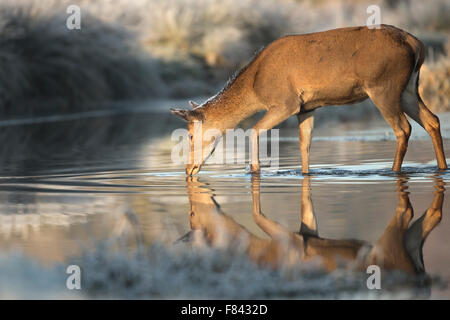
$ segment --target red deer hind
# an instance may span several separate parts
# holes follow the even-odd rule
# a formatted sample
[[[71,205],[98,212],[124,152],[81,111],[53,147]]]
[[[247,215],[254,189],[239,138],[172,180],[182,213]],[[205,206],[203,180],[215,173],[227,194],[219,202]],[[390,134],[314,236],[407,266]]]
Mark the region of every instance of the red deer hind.
[[[251,139],[252,146],[251,167],[252,172],[259,172],[258,139],[260,132],[271,129],[293,115],[298,117],[301,156],[302,156],[302,173],[309,173],[309,154],[314,118],[314,110],[322,106],[352,104],[370,98],[394,131],[397,141],[397,148],[392,168],[396,172],[400,171],[411,130],[406,114],[423,127],[429,134],[433,143],[439,169],[446,169],[447,165],[444,153],[439,120],[425,105],[418,93],[419,72],[425,57],[425,50],[422,42],[410,34],[393,26],[381,25],[380,29],[370,29],[366,27],[351,27],[310,34],[285,36],[271,43],[231,80],[225,88],[215,96],[200,105],[192,103],[193,110],[171,109],[173,113],[187,120],[191,139],[191,162],[186,165],[186,173],[190,175],[196,174],[205,160],[212,151],[206,149],[211,141],[203,141],[201,156],[194,158],[194,142],[201,133],[200,141],[204,140],[203,133],[209,129],[217,129],[223,133],[228,129],[233,129],[243,120],[259,111],[266,110],[265,115],[254,125]],[[194,124],[197,120],[202,122],[202,132],[194,132]]]

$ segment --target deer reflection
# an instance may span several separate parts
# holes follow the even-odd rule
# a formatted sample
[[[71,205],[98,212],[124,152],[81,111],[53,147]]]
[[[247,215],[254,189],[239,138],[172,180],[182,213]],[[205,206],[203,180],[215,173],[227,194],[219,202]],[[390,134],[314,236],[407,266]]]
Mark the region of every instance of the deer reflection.
[[[189,217],[192,230],[198,230],[204,240],[211,245],[221,245],[238,246],[244,249],[253,262],[276,269],[282,265],[289,265],[313,259],[319,259],[327,271],[332,271],[342,262],[358,270],[365,270],[370,265],[376,265],[385,270],[399,270],[415,275],[425,274],[422,252],[423,244],[429,234],[441,220],[444,195],[444,182],[440,179],[436,179],[436,188],[433,201],[424,214],[411,224],[413,216],[413,209],[410,202],[405,179],[399,178],[397,182],[398,190],[398,205],[392,218],[379,238],[373,245],[364,241],[356,240],[325,239],[319,236],[317,222],[311,198],[310,177],[305,177],[302,181],[302,191],[301,206],[302,210],[300,231],[296,233],[265,216],[261,211],[259,177],[255,175],[252,179],[253,217],[256,223],[271,239],[265,239],[254,235],[228,215],[223,212],[209,189],[195,177],[187,177],[187,184],[190,206]]]

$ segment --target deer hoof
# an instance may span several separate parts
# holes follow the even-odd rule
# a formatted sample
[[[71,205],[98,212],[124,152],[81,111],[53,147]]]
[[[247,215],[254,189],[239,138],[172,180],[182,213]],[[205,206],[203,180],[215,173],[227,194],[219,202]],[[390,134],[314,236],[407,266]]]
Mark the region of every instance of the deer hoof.
[[[257,173],[260,173],[260,169],[259,165],[251,165],[251,173],[253,174]]]
[[[256,165],[247,164],[245,172],[248,174],[249,173],[255,174],[253,173],[260,173],[260,167]]]

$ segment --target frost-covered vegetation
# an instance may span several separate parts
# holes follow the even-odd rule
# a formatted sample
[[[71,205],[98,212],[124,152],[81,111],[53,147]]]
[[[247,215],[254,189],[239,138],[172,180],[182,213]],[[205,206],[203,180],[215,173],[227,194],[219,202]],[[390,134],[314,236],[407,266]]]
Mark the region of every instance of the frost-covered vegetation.
[[[3,271],[0,275],[0,298],[46,299],[51,298],[66,299],[83,298],[162,299],[300,299],[322,299],[425,298],[430,295],[430,287],[445,285],[439,278],[415,278],[400,272],[388,272],[383,275],[382,290],[369,290],[366,285],[367,274],[352,271],[346,268],[341,268],[331,273],[325,272],[317,262],[311,262],[275,270],[255,265],[245,253],[230,247],[207,247],[203,245],[192,247],[182,244],[170,246],[155,243],[146,248],[133,253],[112,249],[111,243],[100,243],[92,251],[65,263],[45,267],[31,261],[26,256],[19,254],[0,255],[0,267]],[[78,265],[82,269],[81,290],[70,291],[66,287],[66,267],[70,264]]]
[[[426,42],[429,33],[438,34],[431,43],[438,51],[450,29],[450,3],[445,0],[437,0],[430,3],[419,0],[392,1],[384,0],[323,0],[319,1],[297,0],[270,0],[266,1],[248,0],[115,0],[5,0],[0,3],[0,108],[3,113],[33,111],[37,105],[54,104],[64,110],[72,110],[86,104],[116,100],[143,99],[157,97],[184,97],[214,94],[233,72],[247,63],[255,51],[284,34],[313,32],[338,27],[365,24],[368,16],[366,9],[369,4],[380,4],[382,23],[394,24],[416,34]],[[436,64],[430,59],[427,63],[425,100],[436,110],[450,109],[447,92],[440,87],[443,80],[448,85],[448,71],[441,82],[442,72],[441,65],[448,66],[448,53]],[[67,5],[76,4],[81,8],[81,30],[66,29]]]
[[[450,110],[450,37],[446,47],[446,55],[443,55],[436,59],[426,64],[421,70],[420,86],[419,88],[422,98],[428,103],[429,107],[436,111],[446,111]]]

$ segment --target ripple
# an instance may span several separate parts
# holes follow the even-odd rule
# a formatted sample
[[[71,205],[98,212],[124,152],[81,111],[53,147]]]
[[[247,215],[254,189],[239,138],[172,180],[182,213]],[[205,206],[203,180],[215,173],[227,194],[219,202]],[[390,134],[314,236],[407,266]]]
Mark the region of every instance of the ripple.
[[[437,166],[426,164],[408,164],[403,166],[401,174],[391,170],[391,163],[367,163],[358,165],[323,165],[312,167],[308,175],[317,179],[345,179],[368,180],[394,180],[402,176],[417,179],[429,179],[433,177],[438,177],[446,179],[450,179],[450,170],[439,170]],[[304,175],[300,168],[279,169],[275,170],[270,168],[261,170],[261,176],[267,178],[282,178],[303,179]],[[245,173],[243,169],[241,173],[234,173],[223,175],[214,175],[214,177],[229,178],[250,178],[252,173]]]

